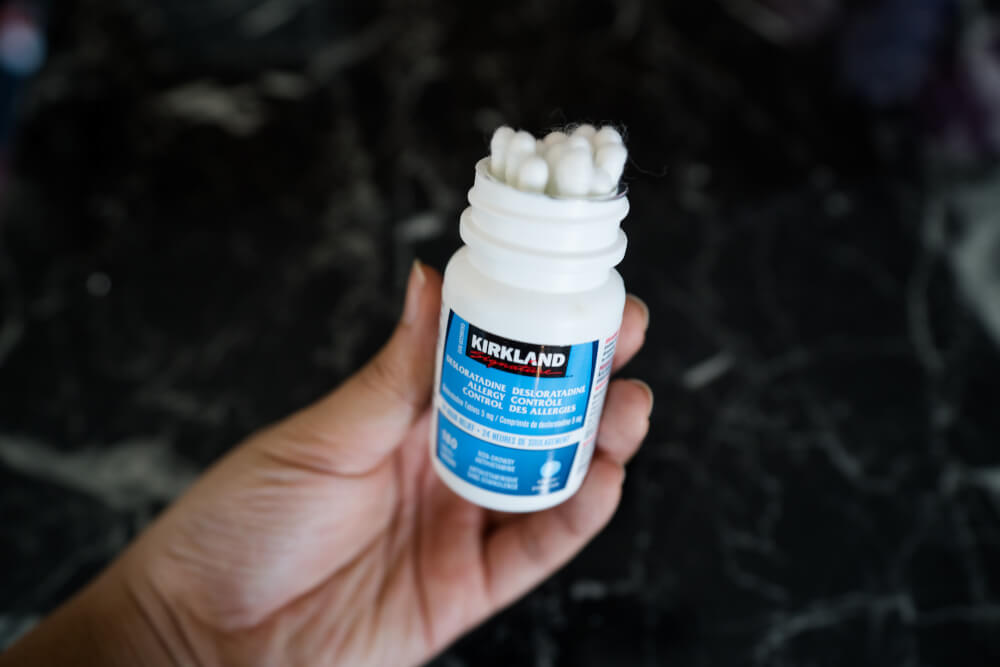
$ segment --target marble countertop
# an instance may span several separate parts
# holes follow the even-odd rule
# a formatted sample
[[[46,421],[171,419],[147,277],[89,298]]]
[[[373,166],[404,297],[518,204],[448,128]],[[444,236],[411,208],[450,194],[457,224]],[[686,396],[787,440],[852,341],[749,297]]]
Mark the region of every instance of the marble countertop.
[[[435,665],[948,665],[997,665],[1000,656],[1000,182],[988,82],[993,74],[987,16],[961,16],[947,0],[909,3],[905,20],[894,21],[901,3],[885,0],[863,14],[827,2],[811,13],[780,2],[618,3],[568,15],[555,1],[478,9],[478,3],[375,4],[369,10],[317,9],[322,3],[271,1],[229,20],[186,4],[79,1],[52,17],[50,61],[27,90],[0,228],[0,647],[11,641],[95,574],[205,467],[250,432],[329,390],[367,358],[391,330],[414,256],[440,269],[459,243],[456,219],[491,130],[501,122],[539,131],[573,120],[614,121],[628,132],[629,252],[620,272],[653,312],[648,345],[625,372],[648,380],[658,396],[649,440],[629,470],[621,509],[605,533],[556,577],[451,648]]]

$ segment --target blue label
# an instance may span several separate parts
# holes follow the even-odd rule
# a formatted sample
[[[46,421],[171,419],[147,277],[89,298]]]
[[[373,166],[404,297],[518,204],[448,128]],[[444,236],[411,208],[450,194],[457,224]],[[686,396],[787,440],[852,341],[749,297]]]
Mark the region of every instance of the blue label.
[[[487,490],[510,495],[535,495],[551,493],[563,489],[566,485],[577,449],[577,444],[546,450],[523,450],[496,445],[470,435],[449,421],[443,414],[438,413],[438,423],[437,454],[442,463],[465,481]]]
[[[522,436],[544,436],[568,433],[582,428],[586,419],[598,341],[570,346],[535,345],[511,340],[480,330],[452,312],[449,317],[443,359],[440,392],[446,402],[462,417],[484,427]]]
[[[446,325],[442,361],[436,449],[438,459],[464,481],[490,491],[512,495],[534,495],[556,492],[567,485],[592,401],[592,382],[597,361],[598,341],[574,345],[543,345],[516,341],[482,330],[450,311]]]

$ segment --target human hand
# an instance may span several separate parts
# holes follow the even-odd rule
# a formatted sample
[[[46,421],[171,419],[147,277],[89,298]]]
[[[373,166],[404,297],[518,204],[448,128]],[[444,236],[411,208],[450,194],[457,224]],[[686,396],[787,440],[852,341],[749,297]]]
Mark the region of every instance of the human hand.
[[[522,515],[501,514],[475,506],[448,490],[433,471],[428,454],[429,407],[440,304],[441,276],[417,264],[410,277],[403,317],[390,341],[369,364],[323,400],[257,434],[216,464],[90,587],[4,657],[30,657],[61,627],[86,636],[91,647],[72,652],[78,662],[204,665],[412,665],[426,661],[466,631],[528,591],[579,551],[609,521],[619,501],[625,465],[646,434],[653,395],[643,383],[618,380],[610,385],[595,454],[585,483],[569,501],[547,511]],[[643,342],[649,314],[640,301],[628,299],[614,367],[632,358]],[[117,652],[107,649],[108,641],[119,641]]]

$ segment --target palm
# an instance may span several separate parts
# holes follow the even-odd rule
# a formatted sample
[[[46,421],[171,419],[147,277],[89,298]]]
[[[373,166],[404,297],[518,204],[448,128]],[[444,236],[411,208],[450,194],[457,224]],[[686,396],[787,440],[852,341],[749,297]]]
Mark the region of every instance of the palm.
[[[648,399],[638,384],[613,382],[594,460],[584,486],[570,501],[548,511],[527,515],[502,515],[481,509],[447,490],[433,471],[428,454],[428,368],[388,368],[378,360],[325,400],[249,440],[203,478],[133,549],[124,562],[139,594],[159,599],[171,610],[178,639],[197,661],[232,664],[407,665],[426,660],[463,632],[532,587],[575,553],[610,518],[619,497],[623,463],[633,453],[647,426]],[[626,309],[617,366],[632,356],[642,342],[644,316],[632,302]],[[436,298],[420,304],[427,326],[410,332],[420,345],[433,348]],[[405,379],[395,384],[413,388],[409,394],[378,383],[387,376]],[[438,293],[438,278],[431,273],[427,294]],[[371,405],[400,404],[402,409],[376,411]]]

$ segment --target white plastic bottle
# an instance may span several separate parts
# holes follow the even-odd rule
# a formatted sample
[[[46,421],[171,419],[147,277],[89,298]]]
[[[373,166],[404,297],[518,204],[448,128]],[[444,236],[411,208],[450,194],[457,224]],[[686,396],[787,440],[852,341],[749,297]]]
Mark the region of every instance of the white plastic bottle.
[[[475,183],[468,196],[470,205],[461,216],[460,231],[465,244],[451,259],[445,271],[430,448],[434,468],[446,485],[468,500],[491,509],[512,512],[538,511],[562,503],[578,490],[590,465],[626,296],[622,279],[614,267],[623,259],[628,241],[619,226],[629,210],[624,193],[601,199],[563,199],[521,191],[497,180],[488,172],[489,158],[476,164]]]

